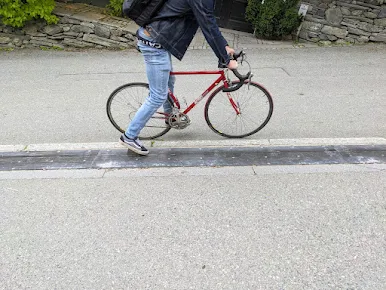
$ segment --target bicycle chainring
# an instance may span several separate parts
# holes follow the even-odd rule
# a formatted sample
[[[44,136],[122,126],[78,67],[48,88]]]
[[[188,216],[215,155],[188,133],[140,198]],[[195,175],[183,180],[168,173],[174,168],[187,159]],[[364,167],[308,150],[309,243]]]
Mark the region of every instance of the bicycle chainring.
[[[177,129],[184,129],[190,125],[190,119],[186,114],[179,112],[169,114],[168,123],[170,126],[171,127]]]

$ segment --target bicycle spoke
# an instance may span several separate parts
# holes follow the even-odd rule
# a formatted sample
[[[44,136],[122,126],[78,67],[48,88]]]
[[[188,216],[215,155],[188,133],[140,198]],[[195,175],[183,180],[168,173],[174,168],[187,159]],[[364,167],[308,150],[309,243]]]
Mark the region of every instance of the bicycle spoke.
[[[249,128],[246,123],[244,119],[242,118],[240,118],[241,123],[245,126],[243,127],[247,129],[246,131],[249,131]]]
[[[133,108],[135,110],[137,110],[137,108],[136,108],[132,105],[130,103],[119,101],[121,100],[115,100],[114,98],[113,102],[116,103],[121,104],[128,107]]]
[[[234,113],[236,114],[236,110],[234,109],[232,104],[229,99],[227,95],[226,98],[224,95],[224,102],[226,103],[220,102],[219,103],[219,104],[227,108],[227,109],[231,108]]]
[[[168,126],[159,126],[145,125],[146,128],[165,128]]]
[[[238,107],[240,114],[237,114],[230,101],[227,94],[226,96],[220,91],[210,99],[206,108],[206,119],[209,126],[216,132],[229,137],[243,137],[254,133],[264,127],[271,115],[271,108],[270,97],[264,91],[264,90],[254,83],[249,83],[250,89],[247,89],[245,86],[236,91],[232,92],[230,96]]]
[[[244,119],[246,119],[246,121],[250,122],[257,125],[260,125],[262,122],[257,121],[248,116],[245,115],[241,117]]]
[[[249,96],[250,97],[246,100],[244,99],[241,103],[240,101],[240,106],[244,106],[243,107],[247,105],[247,103],[251,100],[252,96],[253,95]]]
[[[132,95],[132,93],[130,93],[130,97],[134,97],[135,101],[137,102],[140,107],[142,104],[139,100],[138,102],[138,98],[135,96],[142,96],[142,94],[138,94],[138,92],[136,95]]]
[[[224,124],[228,124],[230,120],[230,118],[225,118],[227,119],[218,125],[216,125],[216,128],[221,128],[221,130],[223,130],[222,128],[226,127],[225,128],[229,127],[228,128],[230,127],[228,126],[223,126]],[[235,122],[231,122],[231,124],[233,123]]]
[[[112,123],[119,131],[124,132],[123,128],[126,128],[139,108],[145,101],[149,94],[149,90],[148,87],[142,84],[129,84],[119,88],[110,96],[107,109],[108,111],[109,118]],[[139,137],[143,139],[147,139],[157,137],[162,135],[171,129],[165,123],[165,117],[161,112],[156,112],[149,120],[148,122],[142,130]]]

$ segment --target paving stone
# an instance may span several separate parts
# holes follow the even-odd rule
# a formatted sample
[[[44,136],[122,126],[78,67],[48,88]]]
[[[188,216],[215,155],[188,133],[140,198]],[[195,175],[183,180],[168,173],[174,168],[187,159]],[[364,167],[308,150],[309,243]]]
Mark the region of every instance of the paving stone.
[[[372,34],[374,35],[370,36],[370,40],[376,42],[386,42],[386,34],[382,34],[380,33],[378,34]]]
[[[375,25],[383,27],[386,27],[386,18],[382,18],[384,19],[375,19],[374,22]]]
[[[123,35],[125,33],[120,29],[112,29],[111,31],[111,35],[119,37]]]
[[[317,32],[321,31],[322,27],[323,27],[323,25],[319,23],[315,23],[308,21],[304,21],[302,24],[302,29],[305,29],[313,32]]]
[[[95,31],[91,28],[83,25],[74,25],[71,27],[71,31],[79,33],[92,33]]]
[[[105,26],[97,24],[95,26],[95,34],[100,37],[105,38],[110,38],[111,33],[110,29]]]
[[[365,43],[369,42],[369,37],[363,36],[361,36],[356,40],[360,43]]]
[[[373,18],[373,19],[377,18],[377,14],[376,14],[372,12],[364,12],[363,15],[368,18]]]
[[[59,22],[59,23],[66,24],[73,24],[80,25],[81,21],[73,19],[69,17],[62,17]]]
[[[62,33],[67,36],[74,37],[78,37],[79,35],[79,33],[71,31],[66,32]]]
[[[127,38],[116,36],[111,36],[111,37],[110,39],[115,41],[124,42],[128,42],[129,40]]]
[[[66,38],[67,39],[64,39],[62,43],[69,46],[80,48],[93,47],[94,45],[90,43],[81,41],[81,40],[74,39],[70,39]]]
[[[382,8],[378,15],[378,18],[386,18],[386,6],[382,7]]]
[[[9,37],[1,37],[0,35],[0,44],[7,44],[11,42],[11,38]]]
[[[363,30],[354,28],[348,27],[348,32],[353,34],[366,36],[370,36],[371,34],[371,33],[364,31]]]
[[[51,47],[55,45],[59,45],[59,43],[57,41],[48,39],[46,38],[42,39],[32,38],[29,43],[32,44],[39,46],[47,46]]]
[[[96,26],[92,23],[88,22],[81,22],[80,25],[88,27],[92,29],[96,28],[94,27]]]
[[[338,25],[342,22],[343,18],[343,15],[340,9],[341,8],[329,8],[331,9],[326,10],[326,18],[328,22],[334,25]]]
[[[339,38],[345,38],[347,36],[348,32],[347,30],[339,28],[328,26],[327,25],[323,27],[321,31],[326,34],[327,34],[333,35]]]
[[[65,32],[69,32],[71,29],[71,27],[69,26],[63,26],[63,31]]]
[[[87,42],[90,42],[95,44],[100,45],[111,48],[128,47],[128,44],[124,43],[121,43],[117,41],[107,39],[94,35],[85,34],[83,37],[83,40]]]

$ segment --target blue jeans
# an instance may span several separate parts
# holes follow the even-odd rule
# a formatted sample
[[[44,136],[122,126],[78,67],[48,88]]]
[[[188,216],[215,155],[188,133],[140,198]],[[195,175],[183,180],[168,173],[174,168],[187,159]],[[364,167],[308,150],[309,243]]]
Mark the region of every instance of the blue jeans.
[[[173,92],[175,80],[175,77],[170,75],[172,68],[171,54],[164,49],[153,48],[138,41],[138,46],[142,53],[143,54],[146,67],[147,78],[148,78],[150,92],[142,106],[139,109],[130,123],[125,133],[128,138],[137,138],[140,132],[154,113],[163,105],[164,107],[164,112],[171,113],[172,109],[171,105],[168,100],[168,87]],[[143,28],[140,28],[139,33],[141,37],[153,42],[153,39],[143,33]]]

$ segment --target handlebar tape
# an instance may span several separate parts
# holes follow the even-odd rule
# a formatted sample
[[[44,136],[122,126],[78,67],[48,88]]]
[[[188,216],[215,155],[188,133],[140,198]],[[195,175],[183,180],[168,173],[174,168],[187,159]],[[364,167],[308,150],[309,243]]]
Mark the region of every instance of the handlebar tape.
[[[247,79],[249,79],[251,73],[249,71],[246,75],[242,75],[235,69],[236,70],[232,70],[232,71],[235,75],[240,81],[236,84],[231,86],[232,87],[224,88],[221,90],[224,92],[232,92],[237,90],[244,84]]]

